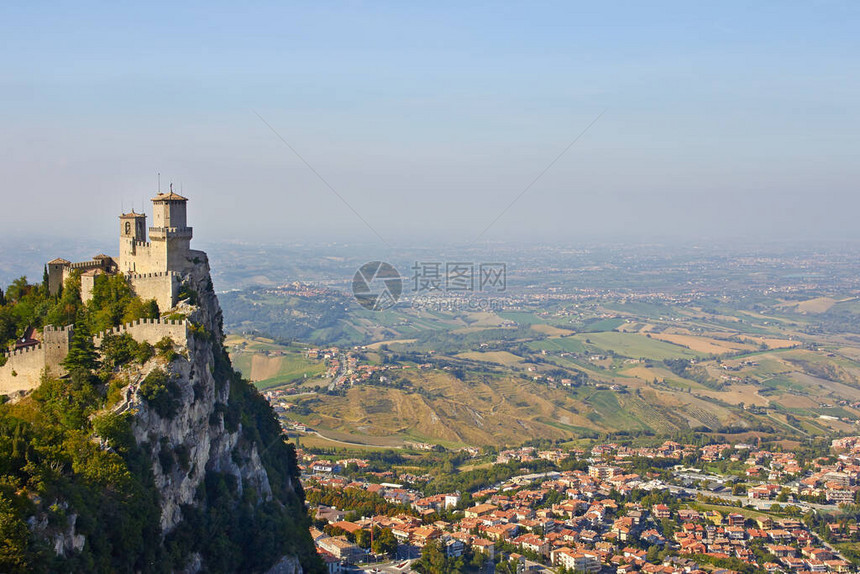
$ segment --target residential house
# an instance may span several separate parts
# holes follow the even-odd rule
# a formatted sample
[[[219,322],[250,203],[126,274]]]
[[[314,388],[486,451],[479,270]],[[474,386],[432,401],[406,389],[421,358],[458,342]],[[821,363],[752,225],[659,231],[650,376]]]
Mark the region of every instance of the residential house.
[[[578,572],[596,573],[600,571],[601,565],[598,557],[595,553],[577,551],[567,547],[563,547],[552,551],[551,560],[554,565],[563,567]]]
[[[318,546],[338,559],[350,563],[356,562],[366,554],[363,549],[341,537],[329,537],[319,540],[317,543]]]

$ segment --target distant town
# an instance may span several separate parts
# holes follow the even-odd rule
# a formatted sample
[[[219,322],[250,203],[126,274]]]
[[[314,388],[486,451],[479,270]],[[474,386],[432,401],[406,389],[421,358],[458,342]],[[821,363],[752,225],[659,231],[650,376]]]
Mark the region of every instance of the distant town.
[[[479,571],[487,565],[512,562],[511,572],[577,571],[590,572],[689,574],[699,572],[842,573],[855,571],[860,530],[855,509],[860,486],[860,436],[833,439],[828,454],[809,458],[794,453],[759,449],[755,444],[729,443],[699,446],[666,440],[656,447],[636,447],[600,442],[589,449],[524,447],[499,451],[485,467],[514,467],[541,462],[545,471],[514,470],[504,479],[472,489],[436,493],[432,474],[402,471],[397,465],[378,472],[380,457],[339,459],[298,449],[304,484],[315,522],[312,533],[319,551],[334,570],[358,563],[379,571],[406,571],[426,547],[450,560],[468,558]],[[381,554],[371,541],[371,530],[379,540],[390,533],[396,543]],[[466,461],[479,453],[459,453]]]

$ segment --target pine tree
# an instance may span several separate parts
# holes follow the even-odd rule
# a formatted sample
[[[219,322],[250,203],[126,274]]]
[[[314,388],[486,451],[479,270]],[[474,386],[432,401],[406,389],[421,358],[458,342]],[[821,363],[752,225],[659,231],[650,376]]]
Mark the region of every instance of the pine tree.
[[[43,269],[43,274],[42,285],[45,293],[49,293],[49,276],[46,264]]]
[[[99,367],[99,360],[85,316],[83,312],[79,312],[74,327],[74,331],[70,343],[69,352],[62,364],[65,369],[70,372],[76,369],[80,369],[93,370]]]
[[[653,564],[659,564],[660,561],[659,556],[659,547],[655,545],[651,545],[647,550],[646,559],[649,562]]]
[[[15,428],[12,440],[12,450],[10,458],[12,463],[18,468],[23,465],[26,448],[26,444],[22,438],[21,426],[19,422]]]
[[[5,296],[3,292],[2,288],[0,288],[0,306],[5,305],[6,303]]]

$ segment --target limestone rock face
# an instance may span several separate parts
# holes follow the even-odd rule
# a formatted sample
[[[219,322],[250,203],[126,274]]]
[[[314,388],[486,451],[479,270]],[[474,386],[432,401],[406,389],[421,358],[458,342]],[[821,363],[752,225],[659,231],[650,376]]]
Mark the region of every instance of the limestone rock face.
[[[77,514],[73,513],[68,516],[65,524],[53,527],[49,526],[48,520],[45,515],[38,516],[32,516],[28,521],[28,525],[31,530],[38,533],[48,539],[55,553],[59,556],[67,556],[82,549],[86,542],[86,537],[76,532]],[[63,503],[60,505],[64,510],[68,509],[68,503]]]
[[[256,444],[241,439],[242,425],[229,431],[225,422],[225,411],[230,399],[230,380],[217,380],[216,354],[222,353],[222,313],[210,279],[208,263],[205,259],[197,261],[192,271],[183,277],[183,288],[192,294],[191,301],[180,301],[175,310],[188,316],[189,326],[187,350],[179,350],[178,356],[167,365],[166,370],[182,392],[174,415],[165,418],[140,399],[133,400],[135,411],[132,428],[137,443],[150,448],[154,480],[160,496],[162,535],[168,535],[183,519],[182,506],[198,504],[198,492],[208,472],[226,473],[235,477],[239,498],[250,488],[259,502],[272,500],[272,490]],[[285,556],[272,571],[300,574],[302,569],[297,557]],[[206,568],[198,556],[192,556],[185,570],[193,572]],[[146,373],[143,367],[136,380],[142,380]]]

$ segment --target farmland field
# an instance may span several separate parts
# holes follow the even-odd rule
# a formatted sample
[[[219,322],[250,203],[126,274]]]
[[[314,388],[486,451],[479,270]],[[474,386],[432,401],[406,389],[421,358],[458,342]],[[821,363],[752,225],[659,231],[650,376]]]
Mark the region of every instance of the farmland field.
[[[244,292],[225,298],[240,305],[245,314],[232,320],[237,329],[254,335],[233,335],[225,341],[236,368],[266,391],[287,393],[294,406],[283,413],[284,420],[304,422],[321,431],[449,445],[490,444],[499,446],[537,438],[573,440],[596,433],[683,433],[695,430],[721,436],[762,436],[791,441],[860,427],[860,265],[840,267],[854,255],[837,260],[839,271],[819,285],[807,273],[820,264],[820,252],[808,259],[706,257],[695,264],[653,254],[646,261],[614,251],[605,263],[579,260],[580,266],[545,260],[548,270],[522,274],[487,310],[455,307],[419,308],[403,303],[377,313],[356,307],[346,292],[314,286],[310,305],[303,285]],[[519,262],[531,271],[540,254]]]
[[[576,339],[597,350],[612,351],[620,355],[632,358],[646,357],[661,360],[665,359],[690,357],[695,358],[704,355],[687,348],[653,339],[640,334],[611,332],[592,333],[576,335]]]

